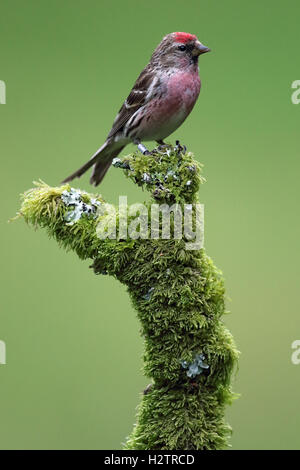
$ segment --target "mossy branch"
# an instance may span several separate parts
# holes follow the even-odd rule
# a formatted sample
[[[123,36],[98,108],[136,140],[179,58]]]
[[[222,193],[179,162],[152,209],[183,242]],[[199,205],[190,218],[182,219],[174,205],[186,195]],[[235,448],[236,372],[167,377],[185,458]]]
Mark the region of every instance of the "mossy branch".
[[[144,366],[145,374],[152,379],[152,384],[145,390],[138,414],[137,424],[125,445],[125,449],[150,449],[181,450],[222,449],[227,446],[230,428],[224,420],[224,408],[234,397],[230,387],[231,376],[238,357],[232,337],[222,322],[222,316],[225,312],[223,277],[203,250],[186,250],[185,239],[163,239],[99,238],[97,231],[99,221],[108,214],[98,209],[105,206],[104,198],[73,189],[68,184],[54,189],[39,181],[35,187],[24,194],[20,214],[30,225],[42,227],[66,249],[74,250],[81,259],[91,258],[95,272],[112,275],[126,285],[142,326],[142,332],[145,343]],[[203,180],[200,167],[191,153],[186,153],[179,145],[158,151],[146,157],[136,153],[113,161],[114,167],[120,167],[135,184],[145,187],[151,194],[151,201],[146,203],[146,208],[150,211],[151,202],[163,204],[193,204],[198,202],[198,189]],[[117,224],[121,216],[116,209]]]

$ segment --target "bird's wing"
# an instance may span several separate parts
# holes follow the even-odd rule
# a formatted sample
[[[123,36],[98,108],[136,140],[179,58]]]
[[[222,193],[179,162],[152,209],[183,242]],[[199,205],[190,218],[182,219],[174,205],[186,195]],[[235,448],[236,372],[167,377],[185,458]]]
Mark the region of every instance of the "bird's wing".
[[[120,109],[118,114],[114,122],[111,130],[108,136],[108,139],[114,137],[117,133],[121,132],[124,126],[135,113],[139,109],[152,99],[156,92],[157,88],[159,85],[159,79],[146,67],[141,73],[134,85],[129,95],[125,101]]]

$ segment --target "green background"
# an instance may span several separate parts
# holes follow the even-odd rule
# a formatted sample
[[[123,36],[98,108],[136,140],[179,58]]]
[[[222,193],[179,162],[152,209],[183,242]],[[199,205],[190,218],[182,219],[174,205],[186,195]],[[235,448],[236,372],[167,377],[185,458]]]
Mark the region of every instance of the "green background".
[[[225,318],[241,352],[240,368],[234,382],[234,390],[242,395],[226,413],[234,431],[231,442],[233,449],[299,449],[300,393],[300,367],[291,363],[291,342],[300,337],[299,296],[299,129],[300,107],[291,103],[291,83],[299,78],[299,1],[199,1],[159,0],[147,1],[38,0],[2,0],[0,7],[0,77],[7,85],[7,105],[0,105],[1,192],[1,310],[0,337],[7,345],[7,364],[0,366],[0,445],[1,449],[22,448],[118,449],[131,430],[140,393],[149,382],[141,373],[143,346],[137,319],[124,287],[108,277],[95,277],[87,262],[80,262],[74,254],[64,252],[41,231],[35,232],[21,220],[6,224],[19,208],[19,194],[32,186],[32,181],[40,178],[54,186],[84,162],[104,141],[115,115],[140,71],[163,36],[171,31],[186,31],[196,34],[213,52],[200,58],[200,72],[203,85],[199,100],[191,116],[169,140],[181,139],[203,164],[207,183],[201,188],[201,200],[205,205],[205,232],[207,252],[224,272],[231,314]],[[142,201],[144,196],[119,170],[111,169],[100,189],[105,200],[116,203],[119,195],[127,195],[130,202]],[[73,186],[92,191],[86,175]]]

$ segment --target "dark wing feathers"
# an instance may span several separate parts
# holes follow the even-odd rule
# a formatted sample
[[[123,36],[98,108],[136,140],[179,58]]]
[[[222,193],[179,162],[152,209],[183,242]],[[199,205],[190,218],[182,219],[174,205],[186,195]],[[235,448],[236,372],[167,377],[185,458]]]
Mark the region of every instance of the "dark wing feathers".
[[[124,126],[137,110],[143,106],[146,102],[146,98],[152,81],[154,76],[147,66],[141,73],[135,83],[130,93],[120,109],[118,114],[114,122],[111,130],[108,136],[108,139],[115,136],[119,132],[121,131]]]

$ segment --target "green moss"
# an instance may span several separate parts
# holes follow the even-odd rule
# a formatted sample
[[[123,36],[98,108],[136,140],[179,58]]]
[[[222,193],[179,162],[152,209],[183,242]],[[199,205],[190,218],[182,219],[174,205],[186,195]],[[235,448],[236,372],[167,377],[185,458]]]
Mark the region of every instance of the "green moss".
[[[41,226],[65,248],[74,250],[81,259],[92,258],[95,274],[110,274],[126,285],[142,326],[142,333],[145,343],[144,372],[154,383],[145,392],[138,410],[137,424],[125,445],[125,449],[180,449],[222,449],[227,446],[230,427],[224,422],[224,408],[234,397],[230,385],[233,368],[237,362],[238,354],[231,335],[222,322],[222,317],[225,312],[223,277],[203,250],[186,250],[185,239],[156,240],[150,239],[98,239],[96,232],[96,227],[103,214],[96,217],[94,213],[84,213],[70,226],[67,215],[71,208],[63,202],[62,193],[71,190],[69,185],[52,188],[41,182],[24,194],[20,215],[34,227]],[[136,153],[114,161],[114,166],[121,168],[130,179],[150,192],[152,200],[145,205],[150,214],[150,203],[180,204],[197,203],[199,185],[203,182],[201,167],[194,159],[192,153],[182,153],[176,146],[146,157]],[[102,197],[81,193],[81,200],[90,205],[96,199],[100,205],[104,204]],[[205,358],[203,367],[198,370],[195,365],[200,358]],[[194,373],[188,375],[190,365]]]
[[[170,147],[165,150],[161,150],[156,149],[152,154],[150,158],[146,158],[141,154],[135,153],[121,159],[117,158],[113,163],[114,166],[124,168],[125,173],[132,181],[140,186],[144,186],[150,192],[153,199],[162,203],[166,202],[189,203],[193,202],[196,193],[198,192],[200,183],[205,181],[200,172],[201,166],[194,158],[191,152],[183,154],[180,147]]]

